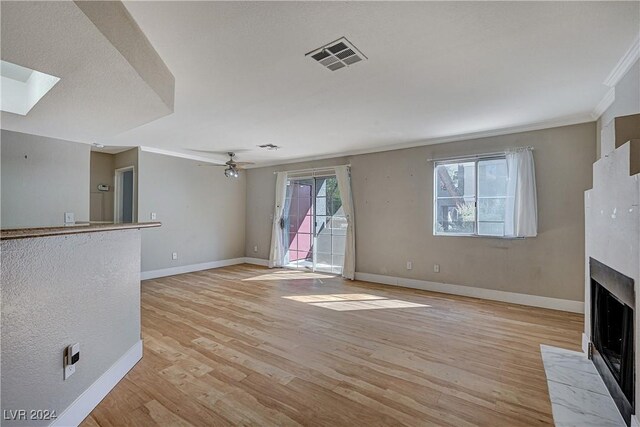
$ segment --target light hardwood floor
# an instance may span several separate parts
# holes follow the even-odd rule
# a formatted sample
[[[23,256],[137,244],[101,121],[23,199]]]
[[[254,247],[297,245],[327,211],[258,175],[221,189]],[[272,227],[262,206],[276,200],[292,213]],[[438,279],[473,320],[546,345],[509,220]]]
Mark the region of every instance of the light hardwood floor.
[[[431,425],[462,426],[552,425],[551,409],[539,345],[546,344],[578,351],[583,321],[582,315],[346,280],[318,274],[241,265],[142,282],[142,326],[145,356],[85,420],[81,426],[161,425],[165,426],[286,425],[325,426]],[[421,306],[398,308],[405,301]]]

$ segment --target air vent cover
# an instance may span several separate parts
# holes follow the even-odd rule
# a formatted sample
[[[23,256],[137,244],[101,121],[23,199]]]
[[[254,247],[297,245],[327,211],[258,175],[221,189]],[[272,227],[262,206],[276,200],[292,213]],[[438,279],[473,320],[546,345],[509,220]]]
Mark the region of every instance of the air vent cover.
[[[327,44],[308,53],[304,56],[309,56],[321,65],[329,70],[334,71],[345,68],[368,58],[344,37],[339,39]]]

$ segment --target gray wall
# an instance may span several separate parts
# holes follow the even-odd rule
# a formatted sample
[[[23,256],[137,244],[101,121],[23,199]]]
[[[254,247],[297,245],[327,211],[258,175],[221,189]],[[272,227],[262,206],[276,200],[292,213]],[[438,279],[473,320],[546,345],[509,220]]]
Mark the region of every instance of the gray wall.
[[[76,221],[89,221],[90,146],[51,138],[2,130],[0,150],[1,154],[1,228],[49,226],[59,226],[64,224],[64,212],[74,212]]]
[[[90,159],[90,221],[113,221],[114,207],[114,182],[115,156],[111,154],[91,151]],[[101,184],[111,185],[109,191],[99,191],[97,187]]]
[[[139,277],[140,255],[140,230],[123,230],[118,231],[1,241],[2,327],[1,393],[3,410],[32,409],[54,409],[59,415],[126,352],[140,340],[140,294]],[[81,357],[74,375],[67,380],[63,380],[63,348],[76,342],[80,343]],[[49,425],[50,421],[39,422],[31,421],[16,422],[2,421],[3,426],[19,425],[26,426]]]
[[[247,201],[246,256],[267,259],[269,252],[275,185],[274,171],[351,163],[356,225],[356,271],[573,300],[583,300],[584,266],[584,213],[583,192],[591,186],[592,170],[596,148],[596,123],[578,125],[500,136],[334,159],[317,162],[251,169],[247,175]],[[432,236],[432,217],[433,166],[427,159],[437,157],[491,152],[527,145],[533,145],[536,164],[539,220],[539,234],[536,238],[517,240],[477,237],[456,237]],[[440,273],[432,272],[434,263],[440,264]],[[406,263],[413,260],[413,270],[406,270]],[[259,252],[252,251],[256,244]]]
[[[597,137],[598,145],[597,156],[600,157],[600,131],[616,117],[640,113],[640,60],[634,64],[615,87],[615,100],[611,106],[602,114],[597,123]]]
[[[240,179],[225,178],[222,167],[208,166],[199,166],[200,162],[141,151],[139,159],[139,220],[149,221],[151,212],[157,213],[157,220],[162,222],[162,227],[153,229],[143,230],[142,245],[142,272],[242,257],[245,249],[245,217],[246,185],[245,174],[241,172]],[[172,260],[172,252],[178,252],[178,260]]]

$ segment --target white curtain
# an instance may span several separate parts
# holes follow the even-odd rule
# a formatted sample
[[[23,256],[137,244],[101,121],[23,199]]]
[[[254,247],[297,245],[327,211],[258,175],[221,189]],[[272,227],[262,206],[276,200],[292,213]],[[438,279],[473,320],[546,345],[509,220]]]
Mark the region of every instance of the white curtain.
[[[347,222],[345,253],[342,274],[343,277],[353,280],[355,276],[355,220],[351,187],[350,174],[348,166],[339,166],[335,168],[338,187],[340,193],[343,210],[344,210]]]
[[[273,217],[272,233],[270,254],[269,263],[269,268],[278,267],[282,267],[285,263],[285,258],[287,254],[287,248],[285,242],[286,232],[283,228],[287,188],[287,172],[277,172],[276,185],[275,207]]]
[[[528,148],[524,148],[506,152],[507,169],[508,169],[507,195],[505,211],[505,237],[535,237],[537,234],[537,203],[535,169],[532,149]]]

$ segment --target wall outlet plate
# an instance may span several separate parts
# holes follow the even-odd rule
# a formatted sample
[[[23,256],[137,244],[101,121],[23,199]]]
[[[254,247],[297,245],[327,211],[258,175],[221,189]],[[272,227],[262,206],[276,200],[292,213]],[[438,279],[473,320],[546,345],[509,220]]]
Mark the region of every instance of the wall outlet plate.
[[[75,373],[76,367],[75,365],[65,365],[64,370],[64,380],[66,380],[70,377]]]
[[[73,212],[65,212],[64,215],[64,223],[67,224],[74,224],[75,222],[75,216]]]
[[[406,269],[408,270],[412,270],[412,263],[411,261],[407,261],[406,265]]]
[[[435,273],[439,273],[440,272],[440,268],[439,264],[434,264],[434,265],[433,269]]]
[[[254,252],[258,252],[258,246],[256,246],[258,245],[254,246],[253,250]]]
[[[152,220],[156,220],[157,216],[158,215],[154,212],[153,211],[150,215],[150,219]]]
[[[177,252],[173,252],[172,255],[172,260],[177,260],[178,258],[178,254]]]

